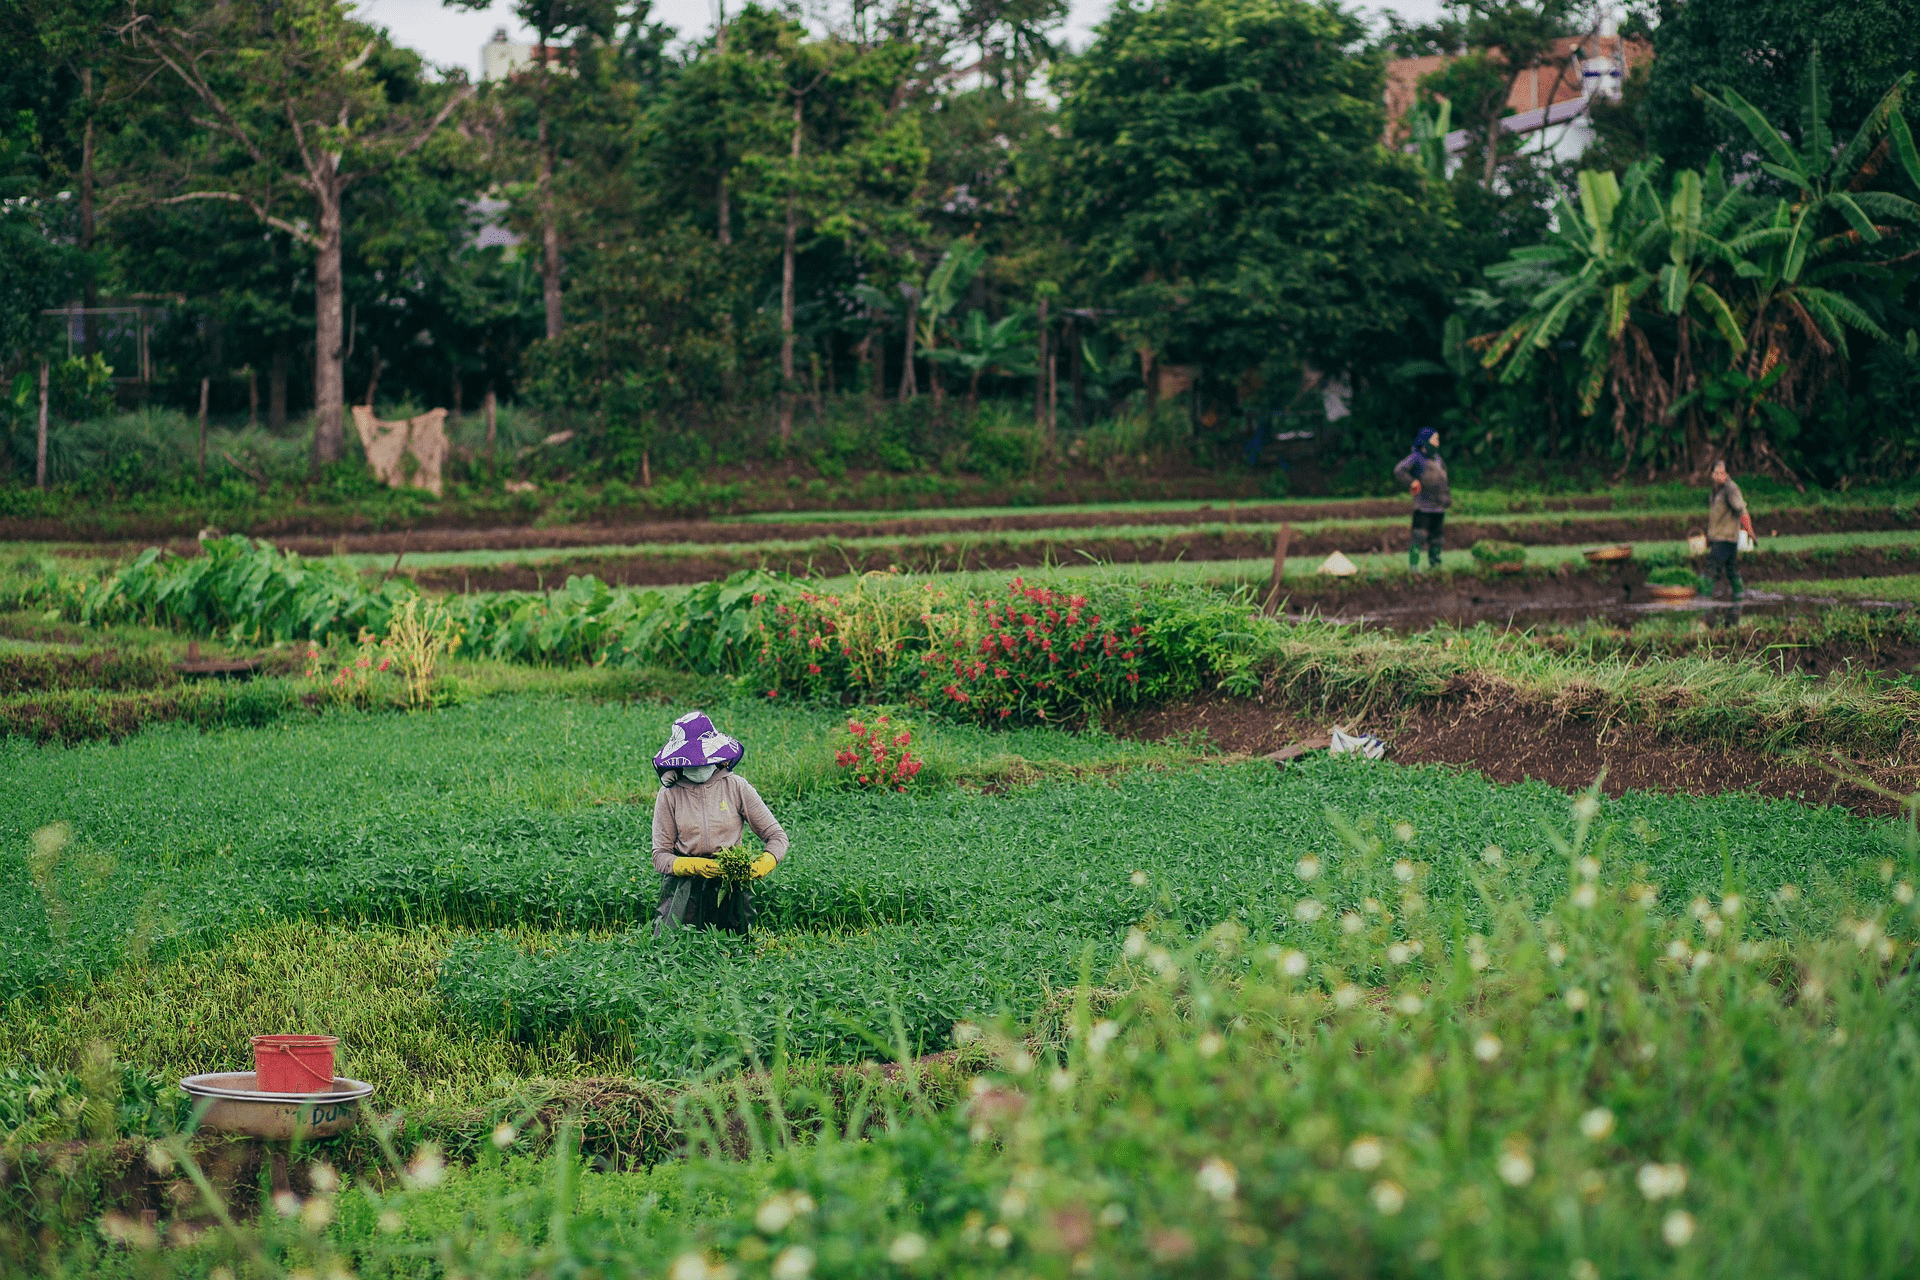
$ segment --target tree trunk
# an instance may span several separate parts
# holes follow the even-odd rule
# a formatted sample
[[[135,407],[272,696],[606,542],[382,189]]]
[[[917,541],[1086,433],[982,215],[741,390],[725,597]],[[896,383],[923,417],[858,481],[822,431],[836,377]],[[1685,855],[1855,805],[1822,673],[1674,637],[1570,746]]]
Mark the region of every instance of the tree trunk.
[[[541,269],[545,318],[545,335],[549,340],[559,337],[563,328],[561,297],[561,264],[559,238],[555,217],[552,187],[554,160],[549,123],[543,101],[539,126],[540,163],[539,174],[542,251]]]
[[[786,200],[782,263],[781,319],[781,367],[782,385],[779,415],[779,435],[783,447],[791,439],[795,374],[794,363],[795,259],[798,220],[797,197],[792,185],[797,172],[789,177],[789,187]],[[802,148],[802,100],[797,93],[794,97],[790,157],[796,172]]]
[[[251,363],[247,366],[249,411],[248,425],[250,429],[257,428],[259,420],[259,397],[257,371]]]
[[[1055,454],[1057,441],[1057,354],[1049,353],[1047,371],[1048,400],[1046,412],[1046,432],[1049,455]]]
[[[95,124],[93,113],[93,74],[91,68],[84,68],[80,73],[87,114],[84,127],[80,179],[78,246],[82,255],[83,287],[83,305],[89,313],[83,315],[83,353],[91,356],[97,348],[96,318],[90,312],[98,306],[98,285],[91,258],[95,239]]]
[[[330,164],[317,190],[319,246],[315,258],[315,305],[316,309],[313,443],[311,467],[314,474],[343,457],[344,353],[341,195],[335,172]]]
[[[1066,329],[1066,341],[1069,348],[1070,376],[1072,387],[1072,409],[1076,428],[1084,430],[1086,426],[1083,393],[1083,363],[1082,350],[1074,321],[1069,317]]]
[[[1049,358],[1048,353],[1048,321],[1049,299],[1042,297],[1038,304],[1038,327],[1036,373],[1035,426],[1044,429],[1047,425],[1048,379]],[[1051,453],[1052,441],[1049,437],[1048,448]]]
[[[268,431],[283,431],[287,424],[287,400],[289,365],[289,356],[284,348],[276,348],[270,361],[268,403]]]
[[[918,300],[916,296],[909,301],[906,319],[906,336],[903,353],[903,365],[897,398],[903,403],[913,398],[917,393],[914,350]]]
[[[485,422],[485,445],[489,465],[495,464],[496,456],[496,434],[497,402],[495,392],[490,386],[485,393],[483,400],[483,411]]]
[[[39,372],[39,397],[36,445],[36,486],[43,491],[47,488],[50,369],[49,360],[42,358]]]
[[[726,150],[723,142],[719,157],[719,175],[716,186],[716,207],[717,239],[719,246],[726,247],[732,244],[728,166]],[[724,4],[717,17],[716,38],[716,53],[724,57],[726,50],[726,27],[724,17]]]
[[[204,485],[206,474],[206,452],[207,448],[210,377],[203,375],[201,380],[198,422],[199,429],[197,474],[199,482]]]

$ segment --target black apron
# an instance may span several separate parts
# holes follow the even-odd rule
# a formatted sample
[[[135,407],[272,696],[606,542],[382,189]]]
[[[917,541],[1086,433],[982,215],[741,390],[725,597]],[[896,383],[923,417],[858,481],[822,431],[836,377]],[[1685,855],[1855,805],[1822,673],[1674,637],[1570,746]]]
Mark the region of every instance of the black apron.
[[[681,876],[663,875],[663,885],[654,930],[656,937],[672,927],[709,928],[741,935],[748,934],[751,915],[750,888],[744,884],[729,884],[719,877]]]

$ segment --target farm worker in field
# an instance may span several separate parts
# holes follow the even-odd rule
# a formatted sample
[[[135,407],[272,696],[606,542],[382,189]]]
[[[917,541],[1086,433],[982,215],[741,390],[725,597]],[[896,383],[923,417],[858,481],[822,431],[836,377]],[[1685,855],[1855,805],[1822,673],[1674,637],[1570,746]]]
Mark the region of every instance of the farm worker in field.
[[[1422,544],[1426,546],[1430,568],[1441,564],[1443,524],[1452,498],[1447,473],[1439,452],[1441,442],[1434,428],[1423,428],[1417,433],[1411,453],[1394,469],[1395,478],[1408,487],[1414,501],[1409,554],[1409,571],[1418,569]]]
[[[1710,577],[1716,589],[1722,575],[1729,583],[1733,603],[1738,606],[1744,595],[1744,585],[1737,567],[1740,534],[1744,531],[1749,540],[1756,540],[1750,514],[1738,485],[1732,481],[1724,460],[1714,462],[1710,475],[1712,490],[1710,498],[1707,530]]]
[[[656,935],[670,927],[707,927],[745,935],[750,917],[750,895],[746,886],[723,884],[721,866],[710,854],[741,844],[743,825],[750,826],[766,847],[751,867],[754,880],[765,877],[782,861],[789,847],[788,837],[754,787],[734,772],[745,752],[741,742],[716,730],[707,714],[695,711],[674,721],[667,741],[653,761],[661,783],[654,807],[651,857],[664,879],[655,928]]]

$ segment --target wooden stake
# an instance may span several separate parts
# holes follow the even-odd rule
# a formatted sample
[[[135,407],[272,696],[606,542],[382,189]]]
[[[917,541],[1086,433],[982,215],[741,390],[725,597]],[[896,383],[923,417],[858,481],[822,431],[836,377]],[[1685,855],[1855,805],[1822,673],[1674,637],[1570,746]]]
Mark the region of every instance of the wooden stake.
[[[490,386],[484,395],[483,406],[486,433],[485,442],[489,464],[494,463],[496,446],[496,414],[497,402],[494,390]]]
[[[1271,616],[1276,612],[1282,586],[1286,558],[1292,535],[1290,524],[1282,524],[1276,535],[1271,583],[1263,609],[1266,615]]]
[[[208,427],[208,416],[210,377],[204,375],[201,381],[198,424],[199,428],[198,476],[201,483],[205,480]]]

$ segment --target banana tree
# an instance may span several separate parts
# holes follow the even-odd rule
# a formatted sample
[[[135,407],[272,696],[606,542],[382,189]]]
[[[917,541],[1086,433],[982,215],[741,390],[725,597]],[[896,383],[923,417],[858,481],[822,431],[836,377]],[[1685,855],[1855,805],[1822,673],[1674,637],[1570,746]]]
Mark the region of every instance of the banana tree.
[[[1420,168],[1434,181],[1445,181],[1449,158],[1445,139],[1451,128],[1452,102],[1444,96],[1431,101],[1417,100],[1407,112],[1410,142]]]
[[[1664,441],[1647,438],[1645,427],[1671,425],[1673,402],[1694,388],[1702,331],[1734,346],[1744,342],[1737,318],[1708,275],[1724,255],[1723,235],[1742,213],[1743,193],[1726,184],[1715,167],[1705,176],[1687,169],[1676,173],[1664,199],[1653,184],[1660,167],[1658,160],[1630,166],[1622,181],[1609,172],[1581,171],[1578,207],[1563,197],[1547,244],[1517,250],[1486,273],[1492,281],[1526,297],[1524,313],[1503,331],[1476,340],[1483,350],[1482,365],[1510,384],[1530,376],[1539,357],[1561,346],[1569,326],[1580,325],[1578,384],[1581,413],[1595,413],[1602,394],[1610,390],[1614,401],[1614,430],[1627,466]]]
[[[990,324],[982,310],[974,309],[969,312],[955,334],[957,345],[929,353],[932,359],[966,370],[969,375],[968,408],[977,407],[979,382],[983,374],[991,372],[1013,375],[1029,375],[1037,370],[1032,358],[1033,335],[1028,326],[1030,314],[1024,310],[1017,310]]]
[[[1887,334],[1849,289],[1892,278],[1891,243],[1911,237],[1920,224],[1920,205],[1902,194],[1868,188],[1891,158],[1914,186],[1920,189],[1920,157],[1901,107],[1915,77],[1910,71],[1890,88],[1845,146],[1836,148],[1828,122],[1828,102],[1817,54],[1811,62],[1803,111],[1802,147],[1794,151],[1778,128],[1736,91],[1700,95],[1709,105],[1745,125],[1764,158],[1759,167],[1793,193],[1764,209],[1726,246],[1744,325],[1744,343],[1727,370],[1740,376],[1725,383],[1740,392],[1726,398],[1727,448],[1732,449],[1759,410],[1782,432],[1798,427],[1793,413],[1850,359],[1848,330],[1885,342]],[[1785,472],[1765,433],[1749,433],[1751,452]]]
[[[944,320],[955,309],[986,257],[986,251],[969,240],[962,240],[950,248],[928,274],[925,287],[909,320],[910,328],[917,323],[919,346],[930,362],[929,375],[936,408],[941,404],[943,396],[941,380],[935,370],[940,359],[937,355],[939,330]]]

